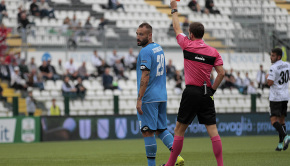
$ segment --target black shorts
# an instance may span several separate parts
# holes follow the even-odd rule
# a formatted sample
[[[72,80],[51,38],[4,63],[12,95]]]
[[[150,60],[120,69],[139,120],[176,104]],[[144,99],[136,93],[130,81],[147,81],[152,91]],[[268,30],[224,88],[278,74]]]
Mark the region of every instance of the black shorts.
[[[279,117],[283,116],[287,117],[287,107],[288,101],[270,101],[270,117],[274,116]]]
[[[202,87],[187,85],[184,91],[183,92],[178,114],[177,119],[178,122],[185,124],[191,124],[195,117],[197,116],[198,118],[199,123],[202,124],[211,125],[216,124],[216,115],[212,91],[208,88],[207,89],[207,94],[205,95],[204,88]]]

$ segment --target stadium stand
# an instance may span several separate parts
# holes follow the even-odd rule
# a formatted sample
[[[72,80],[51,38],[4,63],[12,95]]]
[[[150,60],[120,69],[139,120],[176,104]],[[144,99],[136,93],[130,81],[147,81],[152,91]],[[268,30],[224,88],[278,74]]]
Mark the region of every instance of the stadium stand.
[[[171,22],[169,6],[170,0],[120,0],[126,11],[125,13],[120,9],[116,11],[106,9],[108,2],[107,0],[53,0],[48,3],[54,8],[56,19],[40,18],[33,16],[29,16],[29,19],[36,24],[32,28],[36,35],[28,35],[27,39],[29,48],[39,48],[44,49],[59,48],[66,49],[68,40],[71,36],[60,33],[64,21],[66,17],[72,18],[75,14],[83,26],[90,15],[91,17],[91,22],[94,29],[98,30],[101,17],[109,21],[105,26],[105,33],[89,36],[90,42],[84,42],[80,36],[77,39],[78,46],[82,48],[128,48],[135,45],[136,28],[141,22],[146,21],[153,25],[154,29],[154,41],[161,44],[165,48],[175,49],[179,48],[174,37],[168,33]],[[290,29],[289,2],[285,1],[259,0],[215,0],[215,6],[221,11],[220,15],[204,14],[192,12],[188,7],[189,0],[181,0],[179,4],[180,17],[182,20],[186,17],[191,21],[199,21],[203,23],[208,33],[206,33],[204,39],[208,44],[217,48],[220,52],[227,53],[232,53],[232,56],[236,56],[235,52],[255,52],[260,55],[263,52],[268,51],[273,46],[271,32],[275,31],[278,38],[289,44],[290,34]],[[136,114],[135,106],[136,94],[136,71],[126,71],[125,75],[129,76],[129,80],[119,80],[118,83],[121,89],[113,91],[109,90],[103,91],[102,82],[100,78],[91,78],[82,82],[87,89],[85,100],[74,100],[70,102],[71,115],[113,115],[113,95],[119,95],[119,102],[120,114]],[[237,89],[226,89],[222,90],[218,90],[215,96],[216,109],[218,113],[245,113],[250,112],[250,108],[251,104],[249,95],[241,95]],[[64,115],[64,110],[63,97],[61,91],[62,80],[54,81],[48,79],[45,83],[45,90],[41,91],[35,88],[33,90],[33,96],[40,102],[44,102],[45,107],[42,112],[39,110],[37,114],[46,114],[50,107],[52,98],[57,98],[57,104],[61,110],[61,114]],[[20,36],[16,31],[18,25],[17,20],[17,8],[22,5],[27,10],[29,9],[30,1],[6,0],[8,17],[4,18],[3,22],[7,27],[12,29],[11,38],[7,41],[7,45],[11,48],[18,48],[23,45]],[[233,67],[235,71],[240,71],[243,79],[247,71],[251,79],[255,81],[259,63],[248,63],[232,60],[225,62],[225,69],[229,70]],[[175,82],[169,80],[167,85],[168,95],[168,113],[177,113],[181,96],[175,94],[174,90],[175,86]],[[269,89],[257,90],[261,94],[261,98],[257,99],[257,112],[268,112],[268,101]],[[18,93],[14,93],[14,90],[9,89],[7,83],[5,86],[3,96],[8,97],[8,103],[12,102],[11,96],[22,96]],[[12,116],[9,105],[7,108],[1,101],[0,106],[0,116]],[[19,112],[26,114],[26,108],[22,99],[18,100],[21,108]],[[263,62],[266,71],[269,69],[270,60],[267,57]],[[178,68],[182,70],[182,62],[175,61]],[[89,65],[87,65],[90,74],[96,69]],[[199,0],[199,3],[203,9],[205,3],[204,0]],[[40,59],[37,64],[39,67]]]

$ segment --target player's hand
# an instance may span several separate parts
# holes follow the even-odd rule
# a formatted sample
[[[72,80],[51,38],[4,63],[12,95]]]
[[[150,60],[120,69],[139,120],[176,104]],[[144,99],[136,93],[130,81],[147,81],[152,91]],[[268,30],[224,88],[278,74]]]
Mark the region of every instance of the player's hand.
[[[141,108],[142,104],[142,100],[137,100],[137,103],[136,108],[139,114],[142,115],[143,113],[142,109]]]
[[[173,9],[177,9],[177,4],[176,0],[171,0],[170,5],[172,10]]]

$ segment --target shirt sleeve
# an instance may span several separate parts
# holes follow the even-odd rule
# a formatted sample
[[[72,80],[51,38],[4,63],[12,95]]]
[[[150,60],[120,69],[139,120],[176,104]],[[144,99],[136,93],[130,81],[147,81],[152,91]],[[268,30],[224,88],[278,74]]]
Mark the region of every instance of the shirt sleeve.
[[[273,66],[271,66],[269,71],[269,75],[267,79],[270,80],[274,81],[276,76],[276,74]]]
[[[189,43],[189,39],[187,37],[184,33],[180,33],[180,34],[176,36],[177,42],[180,46],[182,49],[183,50],[185,50],[187,47]]]
[[[215,60],[214,65],[215,66],[219,66],[223,65],[223,61],[221,56],[216,50],[217,56]]]
[[[142,70],[147,70],[145,69],[151,70],[151,54],[152,54],[151,50],[145,50],[143,49],[140,53],[140,61],[141,59],[140,68]]]

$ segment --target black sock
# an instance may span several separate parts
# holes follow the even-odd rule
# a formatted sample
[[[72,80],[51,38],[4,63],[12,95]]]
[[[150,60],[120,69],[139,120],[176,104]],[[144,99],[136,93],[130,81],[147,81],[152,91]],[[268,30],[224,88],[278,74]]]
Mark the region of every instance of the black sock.
[[[279,138],[281,135],[282,139],[285,139],[283,138],[287,135],[286,134],[283,129],[282,125],[278,122],[275,122],[273,125],[273,126],[278,132],[279,134]]]
[[[286,126],[285,124],[281,124],[285,132],[286,133],[287,133]]]
[[[283,136],[282,138],[281,134],[279,134],[279,143],[283,143]]]

